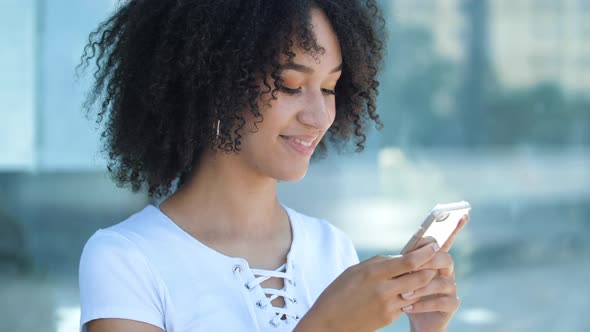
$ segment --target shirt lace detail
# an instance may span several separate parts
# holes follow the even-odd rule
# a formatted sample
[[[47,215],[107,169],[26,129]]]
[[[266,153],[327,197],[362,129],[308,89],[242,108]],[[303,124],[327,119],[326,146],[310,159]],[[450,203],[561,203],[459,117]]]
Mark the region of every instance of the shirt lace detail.
[[[281,319],[289,317],[298,320],[299,316],[294,312],[292,306],[290,309],[286,301],[290,301],[292,303],[296,303],[296,299],[290,296],[290,294],[286,291],[287,287],[287,281],[290,285],[295,286],[295,283],[291,275],[285,272],[287,264],[286,263],[275,270],[251,269],[252,273],[257,277],[244,285],[249,290],[259,286],[265,295],[270,295],[270,297],[265,296],[264,299],[257,301],[256,305],[261,308],[265,308],[270,305],[270,309],[274,311],[275,315],[270,322],[273,326],[279,326]],[[282,289],[268,288],[263,288],[260,284],[272,277],[285,279],[284,287]],[[283,297],[285,300],[285,307],[283,308],[273,306],[271,302],[279,297]],[[236,273],[240,273],[237,270]]]

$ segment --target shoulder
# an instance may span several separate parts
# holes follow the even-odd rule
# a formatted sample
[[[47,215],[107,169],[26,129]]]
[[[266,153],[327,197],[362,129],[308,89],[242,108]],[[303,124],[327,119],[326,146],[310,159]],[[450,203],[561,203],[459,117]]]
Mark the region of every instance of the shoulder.
[[[111,229],[98,229],[87,241],[82,252],[82,259],[90,257],[101,256],[110,256],[133,255],[138,251],[137,247],[135,244],[122,234]]]
[[[132,252],[142,247],[145,242],[154,234],[158,234],[159,230],[156,228],[161,228],[160,223],[158,223],[156,211],[154,211],[155,207],[151,205],[147,205],[142,209],[131,215],[125,219],[109,227],[102,229],[98,229],[87,241],[84,248],[84,252],[94,250],[103,250],[107,251],[120,250],[127,252]]]
[[[89,272],[96,269],[105,269],[105,267],[116,268],[123,268],[131,266],[136,269],[141,269],[145,271],[149,268],[143,250],[143,244],[149,241],[150,223],[154,223],[153,222],[149,205],[126,219],[110,227],[102,229],[98,229],[87,241],[83,248],[80,260],[80,273]]]
[[[137,274],[150,275],[152,272],[145,256],[137,246],[137,245],[121,234],[112,230],[106,229],[98,229],[87,241],[81,253],[79,269],[79,275],[82,280],[89,279],[93,279],[106,274],[111,274],[111,277],[116,276],[121,277],[125,275],[130,276]]]
[[[290,213],[294,215],[300,230],[299,234],[302,238],[301,242],[303,243],[306,251],[310,250],[317,253],[321,256],[325,256],[326,259],[334,263],[340,262],[341,268],[349,266],[358,262],[358,256],[352,240],[349,235],[337,226],[325,219],[313,217],[297,211],[290,209]]]
[[[348,243],[352,242],[348,234],[338,227],[327,220],[322,218],[313,217],[301,212],[289,208],[292,214],[296,216],[299,225],[309,239],[315,242],[321,242],[325,243],[326,241],[331,243],[335,242]]]

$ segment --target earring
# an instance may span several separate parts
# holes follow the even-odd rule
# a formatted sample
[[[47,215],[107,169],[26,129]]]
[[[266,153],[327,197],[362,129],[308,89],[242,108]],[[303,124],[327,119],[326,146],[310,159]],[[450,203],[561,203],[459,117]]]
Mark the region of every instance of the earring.
[[[215,145],[217,142],[219,138],[220,126],[220,120],[218,119],[212,127],[213,130],[214,128],[215,133],[215,137],[212,137],[211,139],[211,143]]]

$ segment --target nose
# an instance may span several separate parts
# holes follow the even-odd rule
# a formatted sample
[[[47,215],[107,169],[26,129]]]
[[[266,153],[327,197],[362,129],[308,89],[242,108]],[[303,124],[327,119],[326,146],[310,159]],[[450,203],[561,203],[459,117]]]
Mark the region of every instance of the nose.
[[[298,114],[298,120],[302,123],[325,132],[331,126],[334,119],[335,107],[333,99],[327,98],[320,90],[319,92],[309,93],[301,110]]]

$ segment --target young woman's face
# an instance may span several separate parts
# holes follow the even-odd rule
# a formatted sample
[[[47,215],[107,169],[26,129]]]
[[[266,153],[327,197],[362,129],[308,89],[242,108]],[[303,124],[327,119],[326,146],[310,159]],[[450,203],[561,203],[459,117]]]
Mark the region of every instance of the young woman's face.
[[[341,72],[342,57],[339,42],[327,17],[323,11],[314,8],[311,13],[311,19],[318,44],[325,48],[325,53],[321,54],[318,62],[295,47],[292,51],[297,55],[292,60],[293,66],[285,66],[281,74],[284,81],[283,86],[276,94],[277,99],[273,101],[267,93],[259,104],[260,111],[264,118],[262,122],[257,124],[258,130],[253,134],[255,117],[250,114],[245,115],[247,123],[243,131],[242,150],[239,154],[241,159],[260,174],[282,181],[293,181],[301,179],[306,173],[314,148],[320,141],[335,119],[335,98],[334,91]],[[272,88],[273,79],[267,79]],[[271,107],[263,105],[268,102]],[[261,86],[265,92],[267,87]]]

